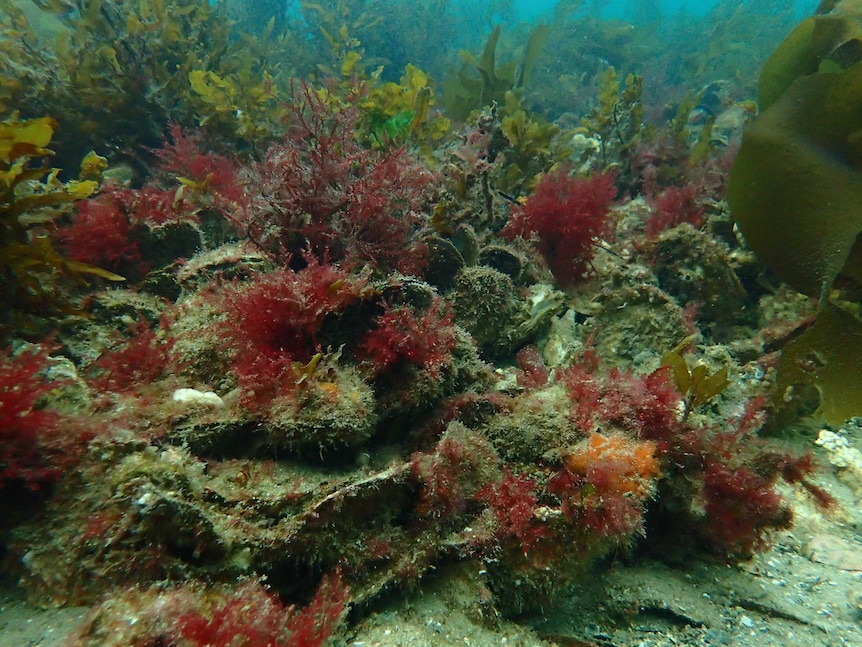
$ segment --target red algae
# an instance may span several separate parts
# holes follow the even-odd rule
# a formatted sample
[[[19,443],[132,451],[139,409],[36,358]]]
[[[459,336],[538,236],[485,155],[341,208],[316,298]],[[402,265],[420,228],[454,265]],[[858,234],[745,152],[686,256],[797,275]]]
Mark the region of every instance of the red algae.
[[[435,299],[427,309],[419,315],[407,306],[384,305],[385,311],[375,321],[375,326],[363,339],[359,354],[371,367],[374,374],[382,373],[400,364],[411,364],[428,371],[432,376],[437,375],[443,366],[451,363],[456,340],[453,315],[447,304],[441,299]]]
[[[594,255],[596,241],[611,233],[610,210],[617,192],[614,183],[616,176],[612,173],[599,173],[587,178],[572,177],[564,167],[543,177],[522,207],[513,209],[513,215],[503,234],[511,238],[518,236],[528,240],[533,235],[537,236],[537,246],[557,280],[565,286],[584,279]]]
[[[87,442],[96,435],[95,425],[90,426],[72,416],[66,416],[45,406],[47,396],[62,386],[61,382],[47,379],[45,375],[50,364],[50,350],[34,347],[11,356],[8,350],[0,352],[0,496],[5,496],[8,489],[20,486],[32,491],[45,490],[58,481],[65,472],[72,469],[85,451]]]

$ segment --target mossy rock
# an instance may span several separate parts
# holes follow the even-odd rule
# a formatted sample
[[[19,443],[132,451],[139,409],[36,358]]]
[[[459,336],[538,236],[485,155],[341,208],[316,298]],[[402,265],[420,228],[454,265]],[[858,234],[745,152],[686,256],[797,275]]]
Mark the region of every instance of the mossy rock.
[[[561,453],[565,447],[573,445],[580,439],[581,435],[568,420],[567,413],[571,406],[565,389],[559,383],[544,388],[529,390],[512,399],[510,408],[492,418],[486,428],[486,432],[495,449],[504,460],[530,464],[546,460],[546,454]]]
[[[300,386],[298,395],[277,399],[267,410],[266,426],[270,433],[269,443],[276,449],[283,448],[301,451],[310,449],[321,454],[330,450],[351,449],[359,447],[371,437],[376,424],[375,397],[371,388],[356,371],[340,367],[325,379],[314,380]]]
[[[457,323],[470,333],[485,356],[494,357],[509,351],[520,341],[517,328],[526,318],[526,308],[513,281],[509,276],[489,267],[477,266],[463,268],[456,277],[455,286],[452,296]]]
[[[687,222],[662,234],[656,244],[653,268],[662,290],[674,297],[681,306],[695,305],[698,309],[698,320],[701,325],[709,324],[714,336],[720,328],[728,329],[738,322],[745,305],[746,294],[731,264],[727,248]]]
[[[688,335],[683,309],[673,297],[654,285],[645,284],[633,286],[625,286],[601,295],[600,310],[583,324],[585,330],[595,329],[594,342],[597,355],[609,364],[622,368],[638,370],[652,370],[657,367],[662,353],[672,348]]]

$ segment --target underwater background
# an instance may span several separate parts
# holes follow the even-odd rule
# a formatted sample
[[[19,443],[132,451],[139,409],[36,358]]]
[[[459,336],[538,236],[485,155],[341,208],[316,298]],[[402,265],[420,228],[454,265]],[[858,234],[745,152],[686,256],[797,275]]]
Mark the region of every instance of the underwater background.
[[[862,645],[862,1],[574,0],[551,2],[424,0],[0,0],[0,644],[132,647],[383,645],[802,645]]]
[[[681,13],[697,16],[706,15],[719,4],[719,0],[653,0],[649,2],[641,2],[629,0],[606,0],[594,3],[603,18],[609,19],[638,20],[652,20]],[[551,15],[559,2],[545,0],[537,1],[521,0],[513,3],[517,19],[530,20]],[[797,15],[810,14],[818,4],[816,0],[796,0],[794,5]],[[787,2],[788,6],[794,3]]]

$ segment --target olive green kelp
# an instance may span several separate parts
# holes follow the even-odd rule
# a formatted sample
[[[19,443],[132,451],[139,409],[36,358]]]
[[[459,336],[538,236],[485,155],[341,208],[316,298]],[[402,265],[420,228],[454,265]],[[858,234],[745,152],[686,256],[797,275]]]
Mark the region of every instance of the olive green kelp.
[[[472,110],[496,103],[504,105],[507,92],[523,88],[528,81],[534,66],[548,33],[548,26],[540,23],[532,33],[525,47],[521,61],[513,60],[501,66],[496,65],[496,50],[501,28],[497,25],[491,33],[479,60],[463,49],[460,53],[465,64],[456,75],[444,82],[443,102],[447,114],[456,120],[465,121]]]
[[[824,0],[813,17],[800,24],[769,58],[760,76],[760,114],[745,131],[742,146],[729,175],[728,199],[734,217],[751,248],[768,267],[797,290],[821,298],[821,310],[814,326],[786,347],[779,368],[779,399],[787,399],[795,385],[814,385],[821,396],[817,414],[831,424],[840,424],[845,418],[862,414],[862,0]]]

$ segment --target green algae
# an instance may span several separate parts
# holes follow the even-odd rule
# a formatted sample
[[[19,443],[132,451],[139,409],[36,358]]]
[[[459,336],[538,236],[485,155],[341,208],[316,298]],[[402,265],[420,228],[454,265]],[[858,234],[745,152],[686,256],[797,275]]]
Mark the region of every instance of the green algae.
[[[790,34],[765,65],[760,84],[762,113],[748,126],[730,174],[727,199],[746,241],[768,268],[800,292],[822,299],[817,323],[786,348],[779,372],[779,398],[792,399],[793,384],[814,385],[822,398],[817,414],[830,423],[839,424],[854,412],[862,394],[862,355],[858,351],[862,337],[862,321],[858,314],[859,297],[853,294],[862,280],[862,209],[862,116],[857,108],[862,102],[862,67],[860,47],[862,4],[853,0],[845,2],[823,2],[815,17],[807,19]]]
[[[492,31],[479,58],[466,51],[460,51],[464,64],[458,74],[444,84],[447,113],[457,120],[465,121],[471,111],[495,103],[501,104],[505,103],[507,93],[516,89],[523,88],[528,81],[548,34],[548,26],[540,24],[533,31],[526,45],[522,59],[509,61],[501,65],[497,65],[496,58],[497,45],[501,31],[499,25]]]
[[[862,117],[856,108],[862,101],[862,66],[861,62],[842,72],[817,74],[797,79],[778,100],[756,118],[746,130],[742,147],[731,170],[728,198],[734,216],[748,243],[768,267],[799,291],[817,297],[830,286],[848,262],[856,237],[862,229],[862,213],[857,206],[862,203],[862,150],[859,137],[862,130]]]
[[[859,404],[862,400],[862,320],[856,307],[850,307],[846,304],[828,303],[822,307],[814,324],[805,334],[789,343],[783,351],[779,366],[778,384],[780,397],[791,400],[799,386],[812,385],[820,392],[820,404],[815,414],[831,424],[840,425],[847,419],[859,414]]]

